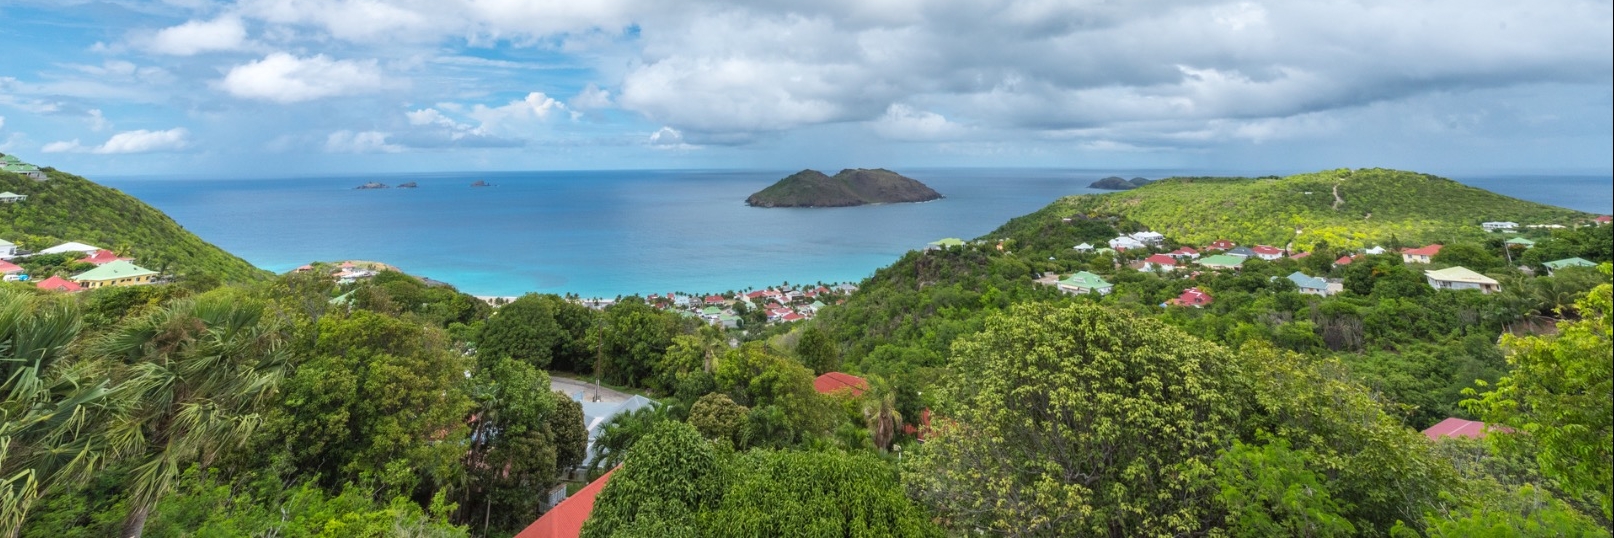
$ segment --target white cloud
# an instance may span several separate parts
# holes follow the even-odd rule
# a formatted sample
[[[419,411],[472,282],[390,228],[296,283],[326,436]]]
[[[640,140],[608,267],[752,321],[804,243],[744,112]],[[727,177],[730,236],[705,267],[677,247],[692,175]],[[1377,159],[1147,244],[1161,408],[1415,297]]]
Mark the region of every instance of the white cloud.
[[[219,84],[223,89],[236,97],[269,101],[286,104],[339,96],[376,92],[394,83],[382,74],[375,61],[333,60],[322,53],[305,59],[282,52],[275,52],[260,60],[233,67]]]
[[[235,17],[222,17],[209,21],[190,20],[180,25],[159,30],[146,44],[146,48],[152,52],[180,56],[189,56],[205,52],[238,50],[245,43],[247,35],[246,29],[242,21]]]
[[[529,130],[534,122],[545,120],[554,112],[566,110],[566,105],[540,92],[531,92],[522,99],[511,101],[504,105],[493,107],[480,104],[473,105],[465,114],[470,117],[481,123],[477,128],[480,132],[504,134]]]
[[[891,105],[882,117],[871,123],[872,128],[882,136],[893,140],[925,141],[955,139],[964,134],[966,130],[963,126],[949,121],[942,115],[928,111],[918,110],[906,104],[897,103]]]
[[[650,135],[648,139],[650,146],[659,149],[677,149],[681,150],[697,148],[697,146],[686,143],[681,132],[673,128],[664,126]]]
[[[586,111],[607,108],[613,105],[610,92],[590,83],[568,102],[573,110]]]
[[[4,128],[5,121],[5,117],[4,116],[0,116],[0,129]]]
[[[354,132],[347,130],[333,132],[328,136],[324,147],[325,151],[332,153],[395,153],[405,150],[402,146],[388,143],[387,139],[390,134],[377,131]]]
[[[104,117],[103,112],[99,109],[90,109],[87,114],[87,121],[91,130],[95,132],[99,132],[111,127],[111,123]]]
[[[139,130],[116,133],[102,145],[91,147],[81,145],[79,139],[47,143],[40,150],[45,153],[75,153],[120,154],[172,151],[183,149],[188,145],[188,131],[182,127],[160,131]]]

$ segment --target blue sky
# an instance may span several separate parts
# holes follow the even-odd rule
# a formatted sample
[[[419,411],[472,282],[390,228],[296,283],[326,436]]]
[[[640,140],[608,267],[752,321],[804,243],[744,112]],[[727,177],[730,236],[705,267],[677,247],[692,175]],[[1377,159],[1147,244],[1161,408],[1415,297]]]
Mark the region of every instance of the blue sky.
[[[958,0],[826,0],[821,2],[684,0],[199,0],[136,1],[3,0],[0,8],[0,152],[86,175],[194,174],[224,177],[415,171],[657,168],[1034,167],[1286,170],[1382,166],[1438,173],[1609,173],[1614,153],[1614,8],[1605,1],[1427,0],[1236,1]]]

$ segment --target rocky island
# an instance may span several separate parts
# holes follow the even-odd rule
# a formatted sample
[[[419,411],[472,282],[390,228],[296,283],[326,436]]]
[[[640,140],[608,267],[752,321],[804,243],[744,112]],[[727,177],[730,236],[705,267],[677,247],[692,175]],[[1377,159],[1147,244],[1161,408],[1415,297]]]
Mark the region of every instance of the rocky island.
[[[809,169],[789,176],[747,198],[746,204],[755,207],[843,207],[885,203],[925,202],[944,197],[921,182],[884,169],[845,169],[833,176]]]
[[[1111,176],[1091,183],[1088,187],[1093,189],[1114,190],[1128,190],[1140,187],[1153,182],[1143,177],[1136,177],[1130,180],[1131,181],[1115,176]]]
[[[494,185],[482,180],[478,180],[470,185],[472,187],[489,187]]]
[[[397,188],[417,188],[417,183],[412,181],[410,182],[406,182],[398,185]]]
[[[390,188],[386,184],[378,182],[369,182],[362,185],[354,188],[357,189],[383,189]]]

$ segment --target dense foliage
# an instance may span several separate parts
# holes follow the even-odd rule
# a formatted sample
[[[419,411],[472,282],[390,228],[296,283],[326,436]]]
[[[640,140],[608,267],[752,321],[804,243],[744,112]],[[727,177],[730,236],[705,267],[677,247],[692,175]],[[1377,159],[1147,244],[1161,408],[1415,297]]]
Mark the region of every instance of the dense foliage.
[[[9,191],[30,196],[24,203],[0,204],[0,238],[36,251],[65,242],[76,241],[113,250],[122,255],[133,256],[142,267],[187,279],[215,282],[246,282],[266,278],[268,273],[235,256],[208,243],[186,230],[166,215],[133,197],[74,175],[47,169],[49,180],[41,182],[0,171],[0,191]],[[66,274],[81,268],[62,264],[54,265],[46,263],[44,272],[36,271],[31,276],[42,281],[54,271]]]

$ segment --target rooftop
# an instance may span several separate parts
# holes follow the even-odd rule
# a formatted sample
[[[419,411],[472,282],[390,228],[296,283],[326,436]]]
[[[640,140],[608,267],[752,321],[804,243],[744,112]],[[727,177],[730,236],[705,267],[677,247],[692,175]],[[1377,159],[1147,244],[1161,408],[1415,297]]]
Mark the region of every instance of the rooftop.
[[[1486,276],[1460,266],[1437,270],[1429,270],[1425,271],[1426,275],[1432,279],[1450,282],[1462,282],[1492,285],[1499,285],[1498,281]]]
[[[605,486],[616,469],[612,469],[545,513],[537,520],[517,534],[515,538],[573,538],[579,536],[583,525],[592,513],[593,506],[598,495]]]
[[[853,396],[860,396],[869,388],[866,380],[860,377],[840,372],[829,372],[817,377],[814,381],[814,387],[817,392],[827,394],[841,390],[849,390]]]
[[[72,277],[74,281],[99,281],[155,275],[158,273],[123,260],[117,260],[106,263],[88,271]]]
[[[1452,417],[1446,419],[1422,432],[1425,436],[1432,440],[1437,440],[1443,437],[1454,437],[1483,438],[1486,434],[1486,428],[1485,423]]]

